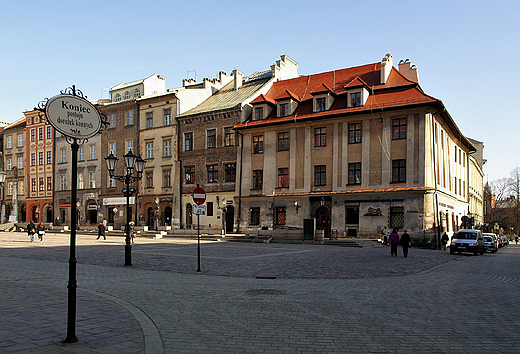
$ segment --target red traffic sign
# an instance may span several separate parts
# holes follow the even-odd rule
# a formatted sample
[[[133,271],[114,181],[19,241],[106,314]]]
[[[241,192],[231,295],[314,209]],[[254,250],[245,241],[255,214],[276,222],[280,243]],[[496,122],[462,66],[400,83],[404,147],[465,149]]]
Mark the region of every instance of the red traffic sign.
[[[194,202],[198,205],[200,205],[204,203],[206,199],[206,194],[203,188],[199,187],[197,187],[193,192],[193,198]]]

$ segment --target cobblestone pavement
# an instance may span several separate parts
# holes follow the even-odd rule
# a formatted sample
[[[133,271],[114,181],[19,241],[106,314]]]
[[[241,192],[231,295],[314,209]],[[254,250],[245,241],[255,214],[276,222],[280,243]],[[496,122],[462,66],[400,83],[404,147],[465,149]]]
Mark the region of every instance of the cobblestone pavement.
[[[518,266],[520,246],[511,245],[494,254],[479,256],[453,255],[440,251],[411,249],[408,258],[390,256],[389,248],[345,248],[333,246],[201,242],[201,273],[197,273],[197,241],[137,239],[132,249],[133,267],[124,267],[124,239],[111,237],[104,241],[95,240],[95,236],[79,235],[77,242],[78,315],[77,326],[78,343],[60,344],[66,332],[66,286],[68,278],[69,237],[65,234],[47,234],[43,243],[29,243],[26,235],[21,233],[0,233],[0,309],[0,351],[19,353],[62,353],[432,353],[518,353],[520,338],[515,333],[520,326],[520,272]]]

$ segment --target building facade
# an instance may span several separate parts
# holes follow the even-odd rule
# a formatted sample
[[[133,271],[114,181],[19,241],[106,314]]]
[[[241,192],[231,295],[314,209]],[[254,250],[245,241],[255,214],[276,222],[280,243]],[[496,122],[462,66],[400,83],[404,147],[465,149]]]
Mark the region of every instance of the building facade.
[[[425,94],[419,86],[417,69],[408,61],[401,61],[398,70],[394,67],[391,54],[387,54],[381,62],[292,79],[275,82],[269,91],[252,101],[253,114],[235,127],[243,138],[238,159],[237,171],[242,177],[235,199],[240,208],[236,221],[240,230],[267,228],[303,228],[303,219],[316,219],[316,229],[324,231],[325,236],[378,236],[384,226],[406,230],[414,237],[437,242],[441,232],[453,233],[460,224],[461,217],[468,214],[468,154],[476,150],[469,140],[462,135],[441,101]]]

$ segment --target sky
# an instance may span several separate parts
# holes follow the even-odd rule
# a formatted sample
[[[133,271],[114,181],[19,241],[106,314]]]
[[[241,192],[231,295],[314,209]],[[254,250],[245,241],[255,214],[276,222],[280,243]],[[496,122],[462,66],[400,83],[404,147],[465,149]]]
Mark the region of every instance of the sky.
[[[0,122],[13,122],[23,117],[23,112],[33,108],[46,97],[51,97],[74,84],[90,99],[109,98],[108,89],[120,83],[142,79],[154,74],[165,75],[167,88],[181,87],[183,78],[195,78],[199,82],[205,77],[213,78],[221,71],[241,70],[244,74],[267,70],[282,55],[287,55],[299,63],[299,75],[307,75],[371,63],[380,62],[386,53],[391,52],[396,68],[400,59],[409,59],[418,68],[421,88],[428,94],[442,101],[464,135],[484,143],[485,181],[492,181],[510,176],[510,172],[520,165],[517,136],[520,132],[520,114],[516,106],[519,99],[520,65],[520,1],[421,1],[309,1],[305,0],[253,1],[174,1],[118,1],[23,1],[0,0]]]

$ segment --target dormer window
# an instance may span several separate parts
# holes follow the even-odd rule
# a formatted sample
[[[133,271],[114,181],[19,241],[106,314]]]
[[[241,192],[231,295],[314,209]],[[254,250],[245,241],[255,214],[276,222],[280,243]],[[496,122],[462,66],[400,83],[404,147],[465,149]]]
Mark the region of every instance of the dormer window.
[[[326,98],[324,97],[320,97],[315,99],[315,111],[317,112],[321,112],[326,110]]]
[[[118,92],[118,94],[116,94],[115,98],[115,102],[117,102],[121,101],[121,96]]]
[[[350,107],[358,107],[362,106],[362,100],[361,92],[355,92],[350,94]]]
[[[139,98],[141,95],[140,89],[135,89],[134,92],[134,98]]]
[[[124,94],[124,99],[126,100],[130,99],[130,92],[128,91],[127,90]]]
[[[280,104],[279,105],[279,117],[284,117],[289,115],[289,104],[287,103],[282,103]]]
[[[263,109],[263,107],[256,107],[254,113],[253,121],[254,120],[263,120],[264,116]]]

